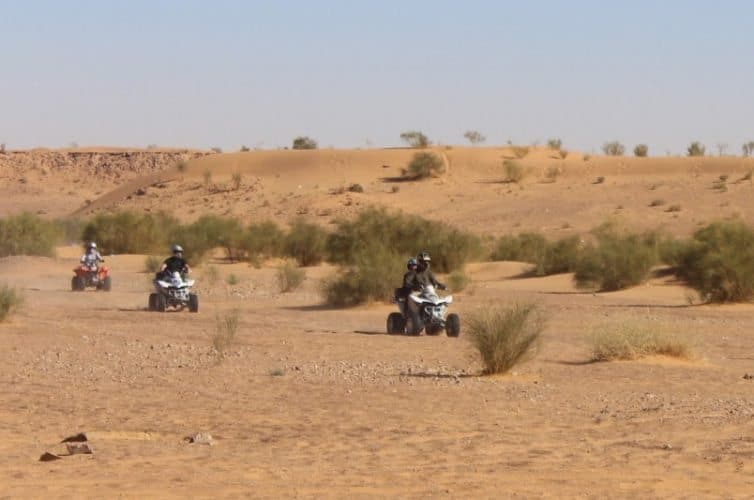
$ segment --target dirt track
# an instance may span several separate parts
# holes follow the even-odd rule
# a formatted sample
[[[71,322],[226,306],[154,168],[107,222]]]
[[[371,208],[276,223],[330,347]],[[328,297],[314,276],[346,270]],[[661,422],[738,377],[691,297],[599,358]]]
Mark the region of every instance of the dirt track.
[[[113,293],[67,291],[76,249],[62,249],[58,259],[10,258],[0,261],[2,279],[25,290],[27,308],[0,328],[4,344],[0,361],[0,494],[12,497],[339,497],[568,497],[591,498],[750,498],[754,489],[754,381],[742,377],[754,372],[754,306],[687,307],[685,289],[664,281],[614,294],[575,293],[567,275],[538,279],[510,279],[522,270],[519,264],[476,264],[469,269],[476,283],[453,304],[462,315],[490,303],[530,299],[542,304],[551,316],[539,358],[504,377],[478,377],[480,366],[465,339],[390,336],[382,334],[389,305],[335,311],[320,307],[316,284],[329,268],[308,268],[304,289],[284,296],[275,291],[274,269],[219,264],[223,277],[232,272],[242,279],[237,286],[205,283],[199,268],[201,313],[145,313],[148,276],[140,272],[143,256],[118,256],[107,259],[114,271]],[[626,316],[652,317],[700,339],[703,359],[689,362],[656,360],[587,364],[586,339],[594,325]],[[215,314],[235,308],[243,312],[238,341],[220,364],[210,350]],[[49,464],[36,461],[42,452],[58,450],[55,443],[79,431],[98,432],[92,442],[96,455],[71,456]],[[214,435],[216,446],[188,445],[181,438],[197,431]]]

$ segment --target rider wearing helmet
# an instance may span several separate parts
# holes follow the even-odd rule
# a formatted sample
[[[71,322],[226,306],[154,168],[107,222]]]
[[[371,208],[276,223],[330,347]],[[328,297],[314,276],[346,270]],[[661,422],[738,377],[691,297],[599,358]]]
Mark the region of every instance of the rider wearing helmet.
[[[173,255],[164,261],[158,275],[163,274],[168,274],[178,272],[182,274],[186,274],[190,273],[190,269],[186,261],[183,257],[183,248],[179,245],[174,245],[172,248]]]
[[[418,266],[417,276],[416,279],[421,286],[426,286],[431,285],[441,290],[445,290],[446,286],[437,280],[430,268],[430,264],[431,260],[430,255],[426,252],[422,252],[417,256]]]
[[[85,254],[81,256],[80,263],[84,266],[91,268],[96,268],[100,262],[104,262],[104,260],[99,252],[98,252],[96,243],[92,241],[86,245],[86,250]]]
[[[404,275],[403,282],[403,290],[405,291],[405,295],[409,294],[412,291],[416,290],[420,288],[420,284],[417,278],[418,274],[418,268],[419,264],[417,260],[413,257],[407,260],[407,271]]]

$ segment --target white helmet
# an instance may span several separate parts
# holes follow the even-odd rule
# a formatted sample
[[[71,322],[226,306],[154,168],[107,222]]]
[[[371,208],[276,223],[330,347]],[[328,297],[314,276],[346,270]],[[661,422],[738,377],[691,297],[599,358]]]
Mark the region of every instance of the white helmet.
[[[95,249],[97,248],[97,244],[94,242],[90,242],[87,247],[87,248],[91,249]]]
[[[172,252],[175,253],[183,253],[183,248],[179,245],[174,245],[172,248]]]

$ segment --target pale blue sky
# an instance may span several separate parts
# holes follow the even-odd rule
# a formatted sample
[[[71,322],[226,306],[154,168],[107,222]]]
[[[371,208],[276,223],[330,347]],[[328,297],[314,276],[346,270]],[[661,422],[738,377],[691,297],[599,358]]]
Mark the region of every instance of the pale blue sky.
[[[12,148],[69,144],[143,146],[149,144],[236,149],[242,144],[272,148],[289,144],[295,135],[311,135],[323,146],[352,147],[397,145],[401,130],[420,129],[437,142],[460,144],[464,130],[478,129],[488,137],[488,144],[537,141],[560,136],[569,149],[596,150],[607,140],[618,139],[629,146],[646,141],[653,155],[682,151],[691,140],[701,140],[710,147],[725,141],[738,154],[742,141],[754,139],[754,1],[739,0],[615,0],[450,1],[446,0],[315,1],[77,0],[0,0],[0,140]]]

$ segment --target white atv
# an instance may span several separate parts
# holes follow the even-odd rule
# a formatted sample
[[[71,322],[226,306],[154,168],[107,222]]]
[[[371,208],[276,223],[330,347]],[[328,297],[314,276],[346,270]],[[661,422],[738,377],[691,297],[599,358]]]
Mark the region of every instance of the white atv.
[[[458,337],[460,333],[460,318],[456,313],[447,314],[448,307],[453,301],[452,294],[441,298],[437,293],[434,286],[428,285],[418,292],[414,292],[403,298],[396,296],[396,301],[401,311],[392,313],[387,318],[387,334],[406,333],[410,335],[420,335],[424,329],[427,335],[437,335],[444,329],[448,337]]]
[[[159,277],[154,281],[156,292],[149,295],[149,310],[163,312],[168,308],[172,308],[180,310],[187,308],[191,312],[198,312],[198,296],[190,292],[196,280],[190,279],[184,279],[180,272],[172,272]]]

